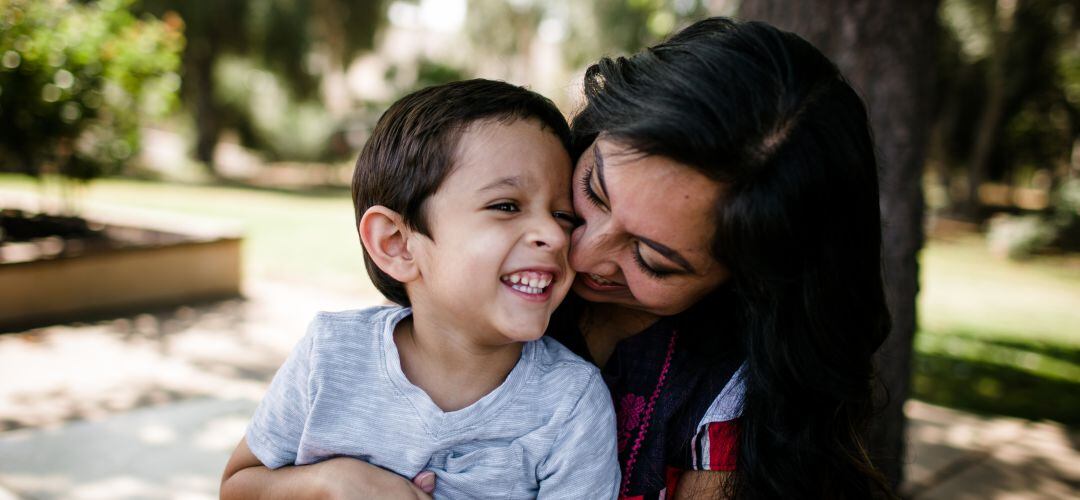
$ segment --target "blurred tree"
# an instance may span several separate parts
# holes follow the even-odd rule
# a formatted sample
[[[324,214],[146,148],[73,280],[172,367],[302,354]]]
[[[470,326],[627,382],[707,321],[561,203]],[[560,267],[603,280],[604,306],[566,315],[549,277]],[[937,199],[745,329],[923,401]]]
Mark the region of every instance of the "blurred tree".
[[[127,10],[131,0],[105,0],[83,4],[64,1],[0,0],[0,168],[39,176],[44,166],[50,165],[67,178],[90,180],[118,167],[138,149],[138,124],[143,116],[164,113],[173,105],[180,82],[177,74],[183,42],[179,20],[167,17],[163,21],[149,17],[138,19]]]
[[[886,1],[836,0],[791,3],[780,0],[744,0],[740,8],[741,16],[748,19],[760,19],[803,36],[831,58],[862,95],[867,105],[880,159],[881,208],[885,222],[883,234],[883,258],[888,301],[893,318],[892,332],[877,356],[880,376],[888,392],[888,401],[872,430],[869,442],[874,461],[896,487],[902,479],[906,422],[902,407],[910,392],[912,347],[916,324],[916,297],[918,290],[918,253],[923,243],[923,195],[921,180],[929,126],[933,117],[931,107],[935,65],[933,59],[937,31],[937,0]]]
[[[531,81],[528,55],[532,49],[532,44],[543,27],[558,34],[564,61],[573,67],[589,64],[604,55],[623,55],[635,52],[662,39],[678,29],[708,14],[703,0],[600,0],[589,2],[579,2],[572,0],[470,0],[466,28],[472,44],[478,52],[500,60],[513,60],[519,67],[510,69],[519,79]]]
[[[589,3],[586,11],[580,7],[568,17],[568,38],[574,42],[566,44],[567,56],[572,64],[577,65],[588,63],[603,55],[616,55],[633,53],[659,41],[681,28],[708,15],[708,9],[703,0],[597,0]]]
[[[197,130],[196,157],[213,171],[213,151],[221,131],[227,124],[249,129],[252,124],[235,124],[242,117],[230,112],[215,90],[215,68],[221,56],[231,54],[251,58],[280,77],[292,92],[302,97],[311,97],[325,79],[332,80],[327,91],[333,101],[326,104],[332,109],[339,107],[345,65],[357,52],[372,48],[377,31],[384,22],[385,0],[318,0],[312,3],[281,0],[220,0],[212,2],[195,2],[180,0],[143,0],[142,9],[157,14],[176,11],[184,21],[188,44],[183,56],[183,99],[194,117]]]
[[[1054,185],[1067,172],[1073,145],[1080,132],[1080,95],[1070,96],[1069,88],[1080,88],[1080,76],[1075,68],[1080,61],[1080,38],[1077,28],[1080,5],[1073,0],[945,0],[941,12],[944,34],[940,58],[941,92],[933,152],[942,168],[938,178],[947,185],[958,173],[966,174],[966,190],[951,199],[954,213],[981,222],[989,213],[980,203],[979,188],[988,180],[1014,185],[1021,176],[1031,178],[1035,171],[1053,172]]]

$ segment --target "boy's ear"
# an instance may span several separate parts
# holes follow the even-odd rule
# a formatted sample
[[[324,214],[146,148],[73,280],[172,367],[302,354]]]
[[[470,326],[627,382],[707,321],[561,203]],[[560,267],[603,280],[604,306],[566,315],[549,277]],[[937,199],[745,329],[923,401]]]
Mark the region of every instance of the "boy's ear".
[[[376,205],[366,210],[358,225],[359,233],[364,246],[373,262],[384,272],[402,284],[419,278],[419,270],[407,244],[410,231],[399,213],[384,206]]]

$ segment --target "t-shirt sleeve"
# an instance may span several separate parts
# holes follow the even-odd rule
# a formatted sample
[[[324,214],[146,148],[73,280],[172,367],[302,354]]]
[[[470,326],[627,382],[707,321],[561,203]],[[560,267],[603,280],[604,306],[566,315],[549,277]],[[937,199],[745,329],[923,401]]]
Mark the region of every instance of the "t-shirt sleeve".
[[[736,467],[737,447],[740,428],[740,419],[745,388],[743,377],[746,368],[744,363],[735,373],[714,400],[702,418],[691,443],[690,470],[734,471]]]
[[[562,429],[554,441],[550,454],[538,468],[540,481],[538,498],[617,498],[621,478],[616,447],[616,423],[611,397],[598,371],[594,370],[581,396],[571,411]]]
[[[246,431],[246,442],[253,454],[268,468],[274,469],[295,463],[313,397],[311,386],[311,360],[313,339],[317,320],[309,328],[307,334],[301,339],[276,373],[264,397],[256,409]]]

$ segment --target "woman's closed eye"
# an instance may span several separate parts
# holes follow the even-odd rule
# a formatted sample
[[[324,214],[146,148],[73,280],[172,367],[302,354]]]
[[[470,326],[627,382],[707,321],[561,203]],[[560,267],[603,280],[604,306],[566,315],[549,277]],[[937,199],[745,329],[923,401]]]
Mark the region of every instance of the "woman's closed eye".
[[[635,245],[633,252],[633,258],[639,269],[647,275],[654,278],[662,279],[675,273],[676,272],[664,269],[659,269],[646,262],[641,253],[640,245]]]
[[[606,210],[606,205],[593,189],[591,183],[593,168],[589,167],[579,181],[580,188],[588,201],[598,208]]]

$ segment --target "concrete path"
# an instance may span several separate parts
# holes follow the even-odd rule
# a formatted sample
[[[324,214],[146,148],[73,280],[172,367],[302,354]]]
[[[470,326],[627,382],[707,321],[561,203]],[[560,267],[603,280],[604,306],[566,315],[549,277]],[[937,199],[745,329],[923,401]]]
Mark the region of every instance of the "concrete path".
[[[248,297],[80,325],[63,325],[0,336],[0,495],[0,499],[216,499],[220,473],[267,383],[315,311],[363,307],[380,301],[376,295],[352,296],[289,284],[260,282],[247,285]],[[1080,432],[1053,423],[982,417],[914,401],[909,403],[911,455],[905,492],[917,499],[1080,499]]]

